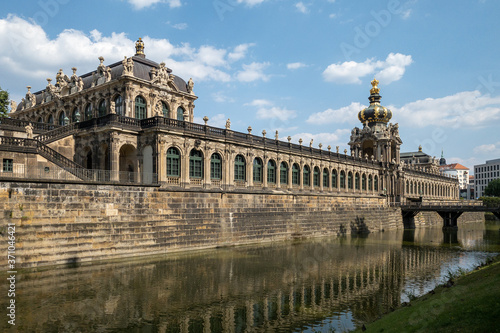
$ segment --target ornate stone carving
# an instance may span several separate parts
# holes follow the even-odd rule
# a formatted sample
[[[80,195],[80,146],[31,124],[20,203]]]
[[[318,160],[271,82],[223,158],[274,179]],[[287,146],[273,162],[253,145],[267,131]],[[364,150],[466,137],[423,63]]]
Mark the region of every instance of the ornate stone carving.
[[[111,101],[110,104],[110,112],[111,114],[115,114],[116,112],[116,105],[114,101]]]
[[[191,94],[192,95],[194,95],[193,89],[194,85],[194,83],[192,79],[193,78],[190,78],[187,84],[187,92]]]
[[[30,108],[36,105],[36,99],[35,95],[31,93],[31,86],[27,86],[28,91],[27,92],[25,98],[25,106],[26,108]]]
[[[231,122],[229,117],[226,121],[225,128],[226,129],[228,130],[229,128],[230,130]],[[251,127],[250,130],[249,132],[251,132]]]
[[[26,127],[25,125],[25,130],[27,134],[27,138],[29,139],[33,139],[33,127],[31,123],[31,121]]]
[[[152,68],[150,74],[151,72],[151,79],[152,83],[163,85],[167,85],[172,81],[173,81],[174,76],[173,75],[169,75],[169,71],[164,62],[160,62],[160,66],[158,69]]]
[[[13,100],[11,100],[10,103],[11,112],[15,112],[17,108],[17,103]]]
[[[123,61],[122,62],[123,70],[122,75],[126,76],[127,75],[133,75],[133,71],[134,63],[132,57],[128,58],[125,56]]]
[[[64,74],[62,69],[60,69],[56,75],[56,84],[60,90],[61,89],[67,86],[70,82],[70,78],[66,75]]]

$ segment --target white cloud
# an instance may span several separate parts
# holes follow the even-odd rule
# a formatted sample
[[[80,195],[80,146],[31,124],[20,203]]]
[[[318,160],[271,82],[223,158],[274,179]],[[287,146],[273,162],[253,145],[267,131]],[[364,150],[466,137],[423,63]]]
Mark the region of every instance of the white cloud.
[[[98,56],[104,56],[106,65],[122,60],[124,56],[132,56],[135,52],[135,38],[131,39],[124,33],[113,33],[107,36],[96,30],[86,33],[77,30],[69,29],[63,31],[53,38],[49,37],[41,26],[14,15],[9,15],[5,18],[0,20],[0,42],[3,47],[0,50],[0,71],[3,79],[10,84],[9,90],[13,97],[24,95],[26,85],[33,85],[33,92],[44,88],[48,77],[54,78],[58,70],[62,68],[66,74],[70,74],[72,66],[78,66],[78,76],[95,70],[99,63]],[[206,45],[195,47],[187,43],[175,45],[166,39],[157,39],[144,36],[145,52],[148,58],[159,62],[163,61],[173,70],[174,74],[186,79],[192,78],[195,82],[206,80],[225,82],[237,79],[244,81],[263,80],[270,78],[262,72],[269,65],[266,63],[254,63],[244,66],[240,73],[230,67],[234,61],[244,59],[247,51],[253,44],[242,44],[227,49]]]
[[[226,123],[226,116],[223,114],[217,114],[211,117],[210,117],[207,123],[207,125],[213,127],[224,128]],[[195,123],[202,124],[204,125],[204,121],[202,117],[196,117],[195,115],[194,119],[193,119]]]
[[[278,119],[283,122],[286,122],[287,120],[295,118],[297,114],[296,111],[280,107],[276,107],[273,102],[263,99],[256,99],[251,102],[244,104],[250,106],[254,106],[258,108],[256,115],[257,119]]]
[[[266,108],[260,108],[257,112],[256,117],[257,115],[257,119],[278,119],[282,121],[287,121],[288,119],[295,118],[296,116],[296,111],[285,109],[287,108],[283,108],[272,106],[274,107]]]
[[[486,144],[478,146],[473,149],[474,154],[491,156],[498,155],[500,154],[500,141],[494,144]]]
[[[247,52],[249,48],[255,45],[254,43],[248,43],[246,44],[241,44],[235,47],[233,51],[228,54],[228,59],[231,61],[237,61],[245,57]]]
[[[361,104],[357,102],[353,102],[348,106],[342,107],[339,109],[328,109],[322,112],[314,113],[310,115],[306,122],[312,124],[320,125],[324,124],[339,123],[354,123],[358,122],[357,115],[360,111],[366,107]]]
[[[237,3],[242,4],[244,4],[250,7],[252,7],[256,5],[260,4],[266,1],[267,0],[237,0]]]
[[[405,72],[407,66],[409,66],[413,61],[411,56],[398,53],[390,53],[387,57],[385,61],[376,61],[373,59],[368,59],[361,63],[350,61],[330,65],[324,70],[323,75],[325,81],[340,83],[355,84],[359,84],[362,82],[361,78],[370,75],[375,75],[379,80],[385,84],[401,79]]]
[[[255,99],[250,103],[244,104],[247,105],[260,107],[273,105],[274,104],[270,101],[262,99]]]
[[[287,69],[293,70],[301,68],[308,66],[300,62],[294,62],[296,63],[291,63],[287,64]]]
[[[467,91],[440,98],[429,98],[408,103],[401,108],[391,107],[393,114],[407,124],[416,127],[423,127],[438,124],[443,127],[460,128],[481,127],[489,124],[491,125],[500,120],[500,96],[494,97],[482,94],[478,91]]]
[[[180,7],[181,5],[181,1],[179,0],[129,0],[128,1],[134,8],[138,10],[146,8],[154,5],[158,3],[166,3],[172,8]]]
[[[171,26],[175,29],[180,30],[184,30],[188,28],[188,24],[186,23],[178,23],[176,24],[172,24]]]
[[[295,4],[296,9],[300,12],[304,14],[308,13],[308,9],[304,3],[303,2],[299,2]]]
[[[250,82],[258,80],[269,81],[269,76],[263,73],[264,69],[270,65],[267,62],[263,63],[254,62],[248,65],[244,64],[243,66],[243,70],[238,72],[236,76],[238,81],[245,82]]]
[[[215,92],[217,93],[213,93],[212,96],[213,100],[218,103],[225,103],[229,102],[231,103],[235,101],[234,99],[226,95],[222,92]]]
[[[298,142],[301,137],[303,141],[302,145],[309,146],[310,140],[313,139],[313,147],[318,147],[319,143],[324,144],[322,149],[326,150],[328,145],[332,146],[332,151],[335,151],[335,146],[341,146],[343,147],[348,140],[349,135],[351,131],[348,129],[338,129],[332,133],[317,133],[319,134],[305,133],[306,132],[296,134],[291,136],[294,143],[298,143]],[[286,141],[286,138],[281,139]]]

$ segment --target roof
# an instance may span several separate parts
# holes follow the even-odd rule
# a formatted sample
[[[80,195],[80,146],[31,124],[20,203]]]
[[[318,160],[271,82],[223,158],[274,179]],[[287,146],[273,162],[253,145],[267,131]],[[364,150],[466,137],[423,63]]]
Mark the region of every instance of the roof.
[[[161,65],[151,60],[138,56],[133,56],[132,58],[134,63],[133,70],[134,77],[148,81],[151,81],[151,69],[154,68],[159,69]],[[123,72],[123,65],[121,60],[108,66],[111,70],[111,81],[115,80],[122,76]],[[80,76],[83,81],[83,90],[91,88],[93,79],[93,73],[97,71],[93,71]],[[186,82],[181,78],[174,75],[174,83],[180,92],[188,93]],[[42,94],[45,89],[34,93],[36,100],[36,106],[42,103]],[[16,111],[23,109],[20,102]],[[167,69],[168,73],[171,73],[171,69]]]
[[[445,169],[452,170],[450,169],[457,170],[468,170],[470,169],[458,163],[453,163],[455,164],[444,165],[440,166],[441,169]]]

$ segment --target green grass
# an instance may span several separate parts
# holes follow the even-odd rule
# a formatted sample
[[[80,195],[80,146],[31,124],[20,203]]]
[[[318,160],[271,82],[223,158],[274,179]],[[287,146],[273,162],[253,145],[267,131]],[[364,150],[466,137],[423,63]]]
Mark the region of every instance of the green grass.
[[[500,256],[492,264],[459,277],[454,281],[454,285],[448,288],[440,286],[435,289],[434,294],[430,293],[425,295],[410,302],[409,306],[402,307],[393,312],[370,324],[366,324],[367,332],[489,332],[500,332]]]

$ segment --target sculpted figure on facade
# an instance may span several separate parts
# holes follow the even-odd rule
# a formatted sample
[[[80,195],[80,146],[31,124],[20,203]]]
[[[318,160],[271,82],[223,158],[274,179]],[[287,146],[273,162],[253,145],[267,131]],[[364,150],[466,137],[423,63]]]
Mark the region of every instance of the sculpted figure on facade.
[[[60,89],[68,85],[69,82],[70,84],[70,78],[66,75],[64,74],[62,69],[60,69],[56,75],[56,83],[59,88]]]
[[[225,128],[228,129],[230,129],[231,123],[230,118],[228,118],[226,122]]]
[[[110,112],[111,114],[115,114],[116,112],[116,105],[115,101],[112,100],[110,103]]]
[[[80,77],[79,76],[77,83],[77,91],[79,92],[83,90],[84,86],[83,79]]]
[[[27,86],[28,91],[27,92],[25,98],[25,104],[26,108],[28,108],[32,107],[36,105],[36,99],[33,93],[31,93],[31,86]]]
[[[133,60],[132,58],[128,58],[125,56],[123,61],[122,62],[123,67],[123,71],[122,75],[133,75],[133,67],[134,65]]]
[[[155,116],[161,116],[162,114],[162,112],[163,106],[161,101],[158,101],[156,104],[155,109],[155,113],[154,111]]]
[[[193,89],[194,85],[194,83],[192,79],[193,78],[190,78],[187,84],[187,92],[193,95],[194,95]]]
[[[11,100],[10,103],[11,112],[15,112],[17,108],[17,103],[13,100]]]
[[[25,130],[27,134],[27,138],[29,139],[33,139],[33,127],[31,123],[31,121],[26,127],[25,125]]]

